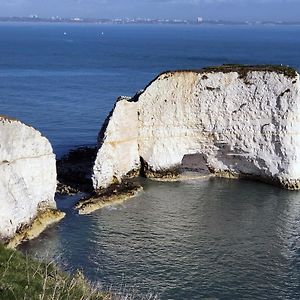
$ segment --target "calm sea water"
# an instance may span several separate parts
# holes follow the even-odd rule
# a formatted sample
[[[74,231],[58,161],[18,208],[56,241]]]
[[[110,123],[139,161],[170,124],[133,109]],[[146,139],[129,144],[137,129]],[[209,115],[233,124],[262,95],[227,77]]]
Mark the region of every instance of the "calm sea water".
[[[286,64],[300,69],[300,27],[284,27],[272,26],[268,27],[224,26],[138,26],[134,25],[122,26],[84,25],[0,24],[0,113],[16,117],[36,127],[50,139],[57,154],[60,155],[73,146],[94,143],[99,129],[106,115],[112,108],[116,98],[121,95],[133,95],[144,86],[160,72],[171,69],[192,69],[227,63],[268,64]]]
[[[96,212],[88,216],[77,216],[71,208],[70,198],[58,201],[59,206],[67,212],[67,217],[57,226],[47,231],[36,240],[24,245],[22,249],[34,255],[42,256],[48,253],[49,258],[55,258],[68,270],[82,269],[89,279],[107,286],[112,285],[118,289],[134,289],[137,294],[157,293],[163,299],[300,299],[300,193],[284,191],[267,185],[242,181],[215,180],[180,183],[161,183],[145,182],[145,190],[140,196],[121,205]],[[300,27],[254,26],[114,26],[92,25],[0,24],[0,114],[8,114],[34,126],[50,139],[57,154],[61,155],[74,146],[95,143],[97,133],[106,115],[112,108],[117,95],[132,95],[162,71],[172,69],[187,69],[227,63],[266,64],[288,64],[300,70]]]
[[[157,294],[163,299],[300,299],[300,193],[285,191],[268,185],[244,181],[213,179],[214,180],[193,181],[182,183],[162,183],[145,181],[145,191],[136,198],[119,205],[101,210],[87,216],[77,216],[72,209],[65,208],[70,204],[66,200],[59,203],[67,213],[67,217],[57,226],[47,231],[37,239],[23,246],[23,250],[37,256],[57,259],[66,270],[82,269],[91,280],[99,283],[108,289],[111,285],[115,290],[128,291],[138,295]]]

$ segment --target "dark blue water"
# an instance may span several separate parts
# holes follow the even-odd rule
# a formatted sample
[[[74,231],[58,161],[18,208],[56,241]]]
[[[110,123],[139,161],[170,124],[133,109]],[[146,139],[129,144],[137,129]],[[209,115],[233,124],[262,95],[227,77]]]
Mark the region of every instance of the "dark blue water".
[[[300,69],[300,27],[267,26],[263,27],[240,26],[165,26],[71,25],[11,24],[0,24],[0,113],[13,116],[41,130],[51,141],[57,154],[61,154],[74,145],[90,144],[94,143],[99,128],[119,95],[132,95],[144,86],[160,72],[171,69],[185,69],[230,63],[263,64],[287,64]]]
[[[88,278],[107,287],[111,285],[117,289],[128,288],[138,294],[156,293],[163,299],[300,299],[300,193],[284,191],[267,185],[242,181],[214,180],[181,183],[159,183],[145,182],[145,191],[137,198],[115,207],[104,209],[87,216],[77,216],[70,207],[70,199],[61,200],[59,204],[67,213],[67,217],[57,226],[47,231],[36,240],[22,247],[31,254],[57,259],[66,270],[82,269]],[[192,69],[228,63],[265,64],[288,64],[300,70],[300,27],[256,26],[137,26],[0,24],[0,113],[16,117],[37,128],[50,139],[57,154],[61,155],[73,146],[95,143],[97,133],[106,115],[113,106],[116,97],[120,95],[132,95],[162,71],[170,69]]]

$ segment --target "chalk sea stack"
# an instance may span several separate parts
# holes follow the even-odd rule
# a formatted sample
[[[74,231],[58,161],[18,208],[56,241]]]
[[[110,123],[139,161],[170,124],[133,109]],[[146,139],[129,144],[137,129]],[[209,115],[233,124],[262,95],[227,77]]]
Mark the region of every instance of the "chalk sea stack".
[[[93,183],[95,190],[100,190],[117,183],[122,183],[124,179],[142,174],[151,178],[179,176],[183,159],[189,155],[200,155],[208,171],[216,176],[240,178],[244,177],[271,183],[287,189],[296,190],[300,189],[300,86],[298,73],[292,68],[281,66],[251,66],[225,65],[199,70],[169,71],[161,74],[144,89],[132,98],[122,97],[118,99],[113,110],[108,117],[99,135],[99,149],[93,169]]]
[[[4,116],[0,116],[0,203],[1,207],[0,212],[0,241],[13,247],[22,241],[37,236],[46,226],[63,218],[64,214],[56,210],[56,204],[54,200],[54,196],[56,189],[56,169],[55,156],[49,141],[33,128],[24,124],[17,120],[9,118]]]

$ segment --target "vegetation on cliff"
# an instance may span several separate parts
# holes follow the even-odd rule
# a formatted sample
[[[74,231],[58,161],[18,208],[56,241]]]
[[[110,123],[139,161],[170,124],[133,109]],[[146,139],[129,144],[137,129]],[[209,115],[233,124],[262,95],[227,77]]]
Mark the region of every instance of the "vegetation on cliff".
[[[216,66],[212,67],[208,67],[203,69],[202,72],[219,72],[226,73],[235,72],[239,73],[240,77],[244,77],[246,76],[248,72],[253,72],[257,71],[264,72],[274,72],[279,74],[283,74],[288,77],[293,78],[297,77],[297,71],[293,68],[288,66],[278,65],[246,65],[232,64],[228,64],[226,65]]]
[[[48,300],[68,299],[72,300],[81,299],[100,299],[105,300],[111,299],[109,295],[100,292],[94,287],[86,281],[82,273],[78,272],[74,276],[70,276],[58,270],[53,263],[42,263],[34,260],[14,250],[10,250],[0,245],[0,299],[11,300],[19,299],[42,300]]]

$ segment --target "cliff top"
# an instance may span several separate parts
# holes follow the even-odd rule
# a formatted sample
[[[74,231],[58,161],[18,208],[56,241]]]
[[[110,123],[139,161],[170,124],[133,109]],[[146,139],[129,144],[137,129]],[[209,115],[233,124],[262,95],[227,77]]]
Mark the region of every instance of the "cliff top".
[[[208,73],[226,73],[237,72],[239,75],[239,77],[245,79],[248,73],[257,71],[258,72],[274,72],[280,74],[282,74],[287,77],[293,79],[297,77],[298,73],[294,68],[288,66],[278,65],[251,65],[229,64],[225,64],[218,66],[207,67],[200,69],[172,70],[163,72],[156,77],[151,81],[149,83],[144,89],[136,93],[129,101],[133,102],[137,102],[140,96],[151,84],[157,80],[162,76],[162,79],[167,78],[171,76],[176,73],[185,73],[192,72],[201,74]],[[121,100],[122,98],[118,99]]]
[[[0,115],[0,120],[3,119],[1,120],[10,121],[19,121],[17,119],[4,115]]]
[[[16,122],[20,124],[22,124],[28,127],[33,129],[34,130],[38,131],[41,136],[44,137],[42,133],[38,130],[33,127],[34,126],[29,125],[18,119],[11,117],[10,117],[6,115],[1,115],[0,113],[0,121],[4,121],[4,122],[6,121],[10,123],[15,122]]]
[[[161,73],[158,77],[165,74],[165,75],[175,73],[185,72],[206,73],[218,73],[216,72],[224,73],[228,73],[235,72],[239,73],[241,78],[246,77],[247,73],[256,71],[261,72],[273,72],[277,73],[282,74],[290,78],[294,78],[297,77],[297,71],[293,68],[288,66],[276,65],[251,65],[229,64],[225,64],[218,66],[206,67],[202,69],[197,69],[168,71]]]
[[[247,65],[231,64],[227,64],[229,65],[225,65],[209,67],[200,70],[200,72],[220,72],[224,73],[235,72],[239,73],[240,77],[242,77],[246,76],[248,72],[260,71],[261,72],[273,72],[281,74],[283,74],[288,77],[293,78],[297,77],[297,71],[293,68],[288,66],[276,65]]]

